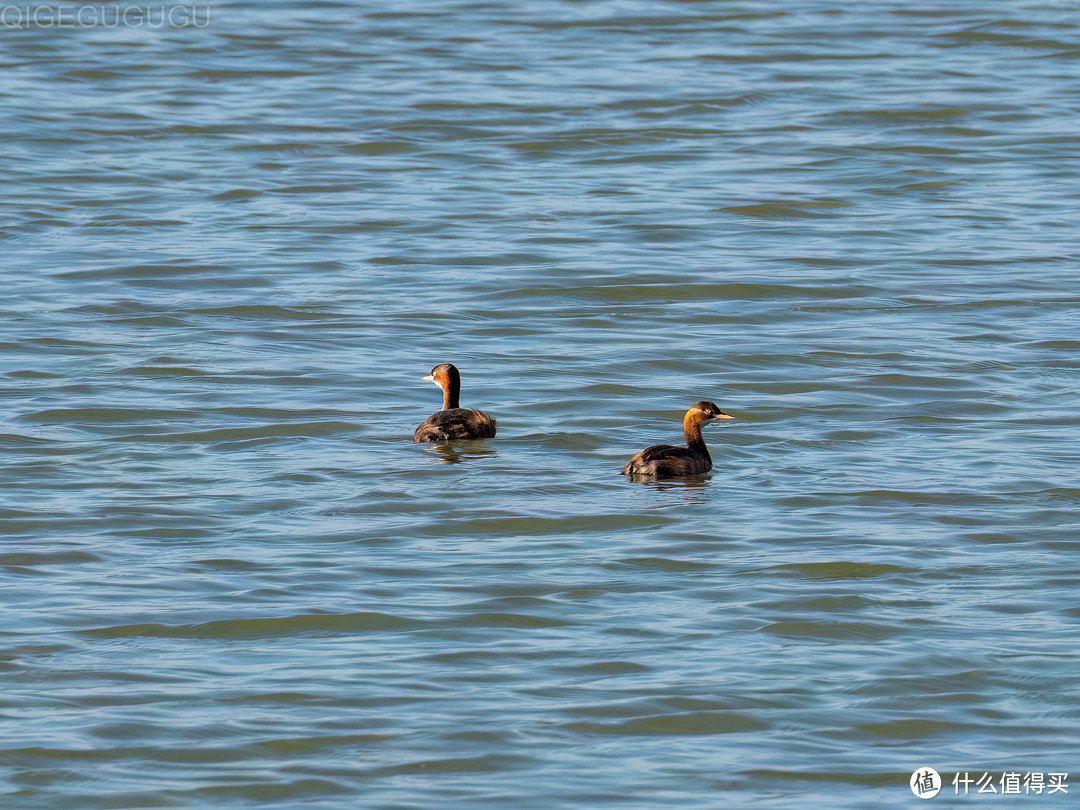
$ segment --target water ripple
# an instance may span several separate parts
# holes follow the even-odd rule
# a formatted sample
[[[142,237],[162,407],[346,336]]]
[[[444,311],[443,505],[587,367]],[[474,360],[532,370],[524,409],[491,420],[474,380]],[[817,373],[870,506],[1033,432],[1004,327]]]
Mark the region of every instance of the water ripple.
[[[1075,742],[1076,436],[1075,150],[1074,21],[1062,4],[1018,0],[960,5],[672,2],[400,3],[391,8],[339,0],[317,4],[238,2],[214,7],[208,28],[9,28],[0,81],[1,130],[11,158],[0,238],[6,249],[0,443],[0,571],[7,595],[0,653],[7,730],[0,804],[23,809],[186,806],[441,807],[910,806],[910,769],[1065,771]],[[627,483],[617,471],[641,447],[678,440],[684,409],[704,397],[737,417],[707,432],[714,472],[686,481]],[[498,439],[444,446],[413,445],[411,432],[440,402],[424,375],[439,361],[462,368],[462,402],[499,418]]]

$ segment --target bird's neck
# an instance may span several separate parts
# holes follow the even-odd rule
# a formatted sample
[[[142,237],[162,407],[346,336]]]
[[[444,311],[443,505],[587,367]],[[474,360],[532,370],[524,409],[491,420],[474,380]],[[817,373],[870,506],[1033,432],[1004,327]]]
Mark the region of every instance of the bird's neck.
[[[701,421],[695,418],[691,415],[687,415],[684,420],[684,434],[687,448],[701,454],[707,459],[712,461],[703,438],[701,428]]]
[[[442,387],[444,395],[443,404],[443,410],[455,409],[459,407],[460,381],[450,376]]]

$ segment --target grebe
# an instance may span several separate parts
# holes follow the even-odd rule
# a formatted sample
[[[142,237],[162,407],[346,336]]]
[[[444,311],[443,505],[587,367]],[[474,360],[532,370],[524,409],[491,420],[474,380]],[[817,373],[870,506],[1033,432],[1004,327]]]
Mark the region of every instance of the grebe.
[[[647,448],[630,459],[623,468],[622,474],[634,476],[677,477],[706,473],[712,469],[712,460],[702,437],[701,424],[714,419],[733,419],[730,415],[723,412],[712,402],[698,401],[686,412],[683,423],[686,446],[658,445]]]
[[[440,442],[461,439],[490,438],[496,436],[496,419],[478,410],[459,408],[460,376],[456,366],[445,362],[433,368],[431,374],[422,379],[432,381],[442,389],[444,397],[442,410],[435,413],[416,429],[413,442]]]

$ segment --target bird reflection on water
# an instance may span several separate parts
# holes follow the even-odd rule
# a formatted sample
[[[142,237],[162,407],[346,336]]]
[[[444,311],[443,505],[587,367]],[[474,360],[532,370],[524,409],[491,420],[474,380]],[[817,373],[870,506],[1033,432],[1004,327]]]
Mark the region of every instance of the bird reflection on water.
[[[709,502],[711,498],[705,497],[705,491],[711,480],[711,476],[707,474],[689,476],[676,479],[659,479],[649,476],[630,476],[630,481],[642,484],[649,489],[668,495],[682,496],[663,506],[676,506],[688,503],[692,504]]]
[[[497,456],[496,450],[484,446],[478,442],[468,442],[460,444],[433,444],[430,449],[439,455],[441,463],[454,464],[474,459]]]

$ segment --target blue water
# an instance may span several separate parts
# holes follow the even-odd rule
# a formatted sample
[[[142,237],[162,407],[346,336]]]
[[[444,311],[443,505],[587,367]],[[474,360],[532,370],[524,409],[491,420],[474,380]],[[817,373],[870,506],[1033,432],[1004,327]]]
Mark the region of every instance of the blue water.
[[[0,26],[0,123],[7,156],[4,193],[0,456],[2,567],[0,805],[17,810],[123,808],[877,808],[919,805],[907,783],[915,768],[936,767],[954,804],[1067,807],[1069,793],[955,797],[953,774],[1069,772],[1077,746],[1078,443],[1077,15],[1068,3],[576,2],[427,2],[212,3],[206,28]],[[707,478],[639,483],[618,475],[624,461],[647,445],[679,441],[681,414],[697,399],[713,400],[736,420],[705,428],[716,467]],[[420,379],[442,361],[462,369],[462,403],[498,417],[498,438],[449,446],[413,445],[412,430],[440,405],[439,391]]]

